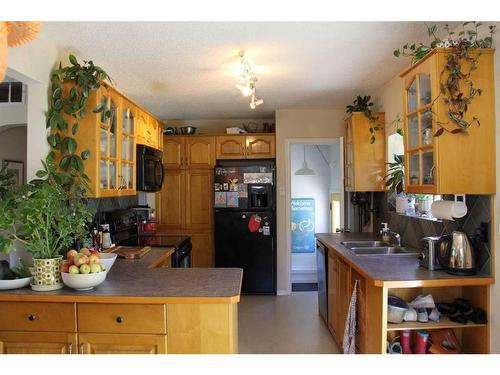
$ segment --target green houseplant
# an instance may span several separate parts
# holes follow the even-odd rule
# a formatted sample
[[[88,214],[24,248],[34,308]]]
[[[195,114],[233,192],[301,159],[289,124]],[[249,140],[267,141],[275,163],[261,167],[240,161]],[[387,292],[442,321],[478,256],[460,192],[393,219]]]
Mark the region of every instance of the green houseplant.
[[[386,182],[385,183],[386,187],[388,187],[390,193],[394,193],[399,194],[403,192],[404,184],[404,155],[400,155],[394,154],[394,162],[386,163],[388,166],[387,174],[384,178]]]
[[[81,197],[75,197],[63,188],[58,182],[62,177],[56,168],[53,158],[49,155],[42,163],[44,168],[37,172],[38,179],[33,180],[27,184],[4,193],[1,205],[4,210],[4,215],[0,216],[0,251],[7,252],[11,250],[13,241],[19,241],[34,258],[35,272],[33,290],[54,290],[62,287],[61,277],[59,269],[62,256],[75,239],[82,236],[86,231],[86,227],[93,217],[93,209],[87,206]],[[3,181],[9,181],[5,173],[2,173]]]
[[[362,96],[358,95],[353,102],[353,104],[346,106],[346,113],[351,114],[355,112],[360,112],[364,114],[366,118],[375,124],[369,128],[370,134],[370,143],[373,144],[376,140],[375,136],[375,132],[382,129],[383,124],[377,123],[378,118],[374,114],[372,110],[373,102],[371,102],[371,96]]]

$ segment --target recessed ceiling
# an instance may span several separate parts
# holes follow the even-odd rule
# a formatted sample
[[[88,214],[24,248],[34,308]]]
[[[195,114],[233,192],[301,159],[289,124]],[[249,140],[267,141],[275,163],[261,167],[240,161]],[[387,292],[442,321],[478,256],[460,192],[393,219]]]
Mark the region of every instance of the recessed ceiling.
[[[131,98],[162,119],[194,119],[263,118],[272,116],[277,108],[307,108],[320,107],[343,108],[358,94],[364,94],[381,86],[409,64],[409,60],[393,58],[393,50],[407,41],[428,41],[424,22],[338,22],[316,23],[286,22],[236,22],[232,23],[194,22],[45,22],[42,32],[62,47],[72,51],[83,59],[90,59],[105,69],[116,82],[117,87]],[[240,50],[244,50],[259,79],[257,86],[258,96],[264,98],[264,104],[251,111],[248,100],[236,88]]]

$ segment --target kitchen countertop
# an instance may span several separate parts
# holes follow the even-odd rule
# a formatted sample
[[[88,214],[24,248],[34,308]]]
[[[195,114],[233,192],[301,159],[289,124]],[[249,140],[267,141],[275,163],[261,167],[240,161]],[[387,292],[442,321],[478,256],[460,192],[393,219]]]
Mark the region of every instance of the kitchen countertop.
[[[363,240],[380,240],[380,236],[373,233],[326,233],[322,234],[316,234],[316,238],[330,249],[334,249],[339,256],[349,263],[361,274],[365,277],[372,280],[376,286],[392,287],[445,286],[487,285],[493,283],[493,278],[488,275],[458,276],[449,274],[444,271],[431,271],[420,266],[417,258],[418,254],[414,256],[406,255],[368,255],[357,256],[350,250],[343,246],[340,242],[344,241]]]
[[[239,302],[243,270],[238,268],[155,268],[171,255],[173,248],[153,248],[143,258],[135,260],[129,260],[118,258],[109,272],[104,282],[90,291],[77,291],[67,287],[56,291],[46,292],[33,292],[30,287],[19,289],[0,291],[0,301],[28,301],[67,302],[120,303],[149,303],[153,304],[176,303],[234,303]]]

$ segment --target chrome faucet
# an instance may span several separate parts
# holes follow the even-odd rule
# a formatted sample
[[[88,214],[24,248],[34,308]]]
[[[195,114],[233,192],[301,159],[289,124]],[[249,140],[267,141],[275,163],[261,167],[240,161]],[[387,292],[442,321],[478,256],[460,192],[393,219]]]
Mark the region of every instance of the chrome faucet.
[[[386,222],[382,223],[381,222],[382,227],[380,231],[380,233],[384,238],[384,236],[388,236],[390,240],[390,236],[392,235],[394,237],[396,245],[399,246],[401,246],[401,237],[399,233],[393,231],[388,227],[388,223],[384,223]]]

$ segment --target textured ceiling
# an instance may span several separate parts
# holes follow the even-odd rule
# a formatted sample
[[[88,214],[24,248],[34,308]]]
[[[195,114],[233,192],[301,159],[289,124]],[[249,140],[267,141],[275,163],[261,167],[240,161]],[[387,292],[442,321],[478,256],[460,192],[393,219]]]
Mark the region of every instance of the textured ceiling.
[[[262,23],[160,22],[45,22],[42,32],[62,47],[72,51],[83,59],[91,59],[106,70],[116,82],[118,88],[134,100],[162,119],[208,119],[266,117],[272,116],[277,108],[320,107],[342,108],[351,101],[356,94],[363,94],[377,88],[394,76],[410,62],[406,59],[395,59],[392,50],[407,41],[428,41],[425,26],[422,22],[392,22]],[[259,80],[257,84],[258,95],[266,102],[255,110],[248,108],[249,99],[243,97],[235,87],[239,67],[238,50],[245,50]]]

